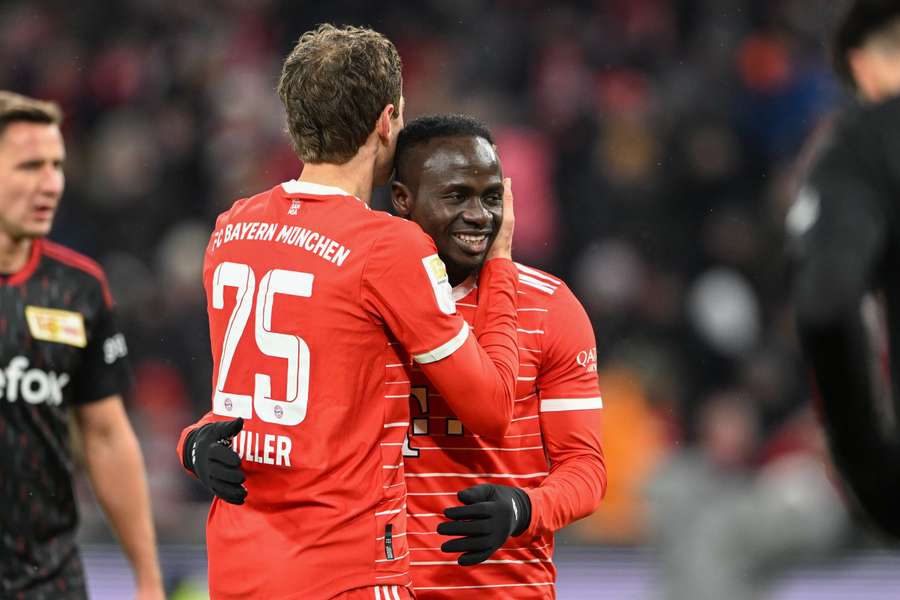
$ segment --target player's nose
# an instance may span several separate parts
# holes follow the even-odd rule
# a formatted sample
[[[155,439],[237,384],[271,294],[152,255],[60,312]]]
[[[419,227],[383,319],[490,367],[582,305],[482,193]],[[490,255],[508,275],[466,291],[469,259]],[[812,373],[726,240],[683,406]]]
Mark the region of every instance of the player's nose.
[[[462,215],[463,220],[470,224],[476,225],[481,229],[488,229],[492,222],[491,214],[479,199],[475,199],[467,203]]]
[[[39,191],[44,197],[57,198],[61,196],[63,192],[65,182],[63,172],[59,169],[52,166],[46,166],[42,171],[39,187]]]

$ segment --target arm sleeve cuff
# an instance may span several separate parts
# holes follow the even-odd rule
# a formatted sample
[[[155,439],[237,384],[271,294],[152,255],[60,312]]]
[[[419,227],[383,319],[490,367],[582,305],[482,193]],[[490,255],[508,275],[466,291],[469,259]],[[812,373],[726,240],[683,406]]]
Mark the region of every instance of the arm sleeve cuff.
[[[451,355],[464,344],[469,335],[469,325],[464,322],[458,333],[447,342],[436,348],[428,352],[414,355],[413,358],[418,364],[427,364],[439,361]]]

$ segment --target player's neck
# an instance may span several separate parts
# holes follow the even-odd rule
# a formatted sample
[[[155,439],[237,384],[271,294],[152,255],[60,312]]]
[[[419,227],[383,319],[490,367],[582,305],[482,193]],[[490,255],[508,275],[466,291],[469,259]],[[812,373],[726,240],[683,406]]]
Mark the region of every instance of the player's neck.
[[[468,269],[455,267],[448,263],[445,263],[448,275],[448,280],[452,288],[455,288],[463,284],[471,278],[476,278],[477,280],[478,269]]]
[[[303,170],[298,180],[316,184],[340,188],[344,191],[355,196],[369,206],[371,198],[374,176],[374,158],[367,153],[361,152],[347,162],[339,165],[332,163],[310,163],[304,164]]]
[[[26,237],[20,238],[16,238],[0,232],[0,274],[13,274],[23,269],[27,263],[29,258],[33,240]]]

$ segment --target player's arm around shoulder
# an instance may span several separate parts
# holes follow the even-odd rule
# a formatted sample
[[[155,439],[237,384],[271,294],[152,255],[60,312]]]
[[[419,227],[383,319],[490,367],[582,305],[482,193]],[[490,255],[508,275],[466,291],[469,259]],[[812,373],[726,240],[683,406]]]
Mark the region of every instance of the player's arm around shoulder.
[[[421,365],[428,378],[441,392],[456,415],[476,434],[493,439],[500,439],[507,431],[514,413],[516,384],[519,367],[517,304],[518,272],[512,260],[511,251],[515,220],[511,182],[508,177],[504,180],[503,219],[500,229],[489,250],[479,276],[479,304],[474,321],[477,339],[467,340],[458,352],[444,361]]]
[[[549,304],[543,328],[542,358],[537,379],[540,402],[540,420],[543,440],[550,463],[550,473],[538,487],[526,490],[532,503],[532,520],[525,534],[535,535],[545,531],[555,531],[592,513],[599,505],[606,491],[607,471],[601,443],[602,410],[603,404],[597,370],[596,342],[591,322],[582,305],[564,283],[555,292]]]
[[[516,274],[510,256],[512,217],[505,236],[502,227],[497,239],[500,243],[489,255],[492,263],[506,263],[492,266],[494,295],[492,321],[479,336],[480,346],[471,335],[469,326],[457,312],[445,266],[438,255],[434,242],[415,224],[398,218],[386,225],[368,255],[363,275],[361,296],[364,307],[374,319],[387,326],[422,369],[465,425],[478,434],[496,437],[504,434],[512,418],[516,374],[518,370],[518,353],[516,341]]]

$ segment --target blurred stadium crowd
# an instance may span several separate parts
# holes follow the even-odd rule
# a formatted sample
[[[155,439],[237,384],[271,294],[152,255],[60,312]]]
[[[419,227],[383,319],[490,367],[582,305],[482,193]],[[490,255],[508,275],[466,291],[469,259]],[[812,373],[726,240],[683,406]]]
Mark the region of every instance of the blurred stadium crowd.
[[[67,114],[68,187],[53,238],[97,258],[107,270],[128,339],[136,383],[128,404],[146,454],[161,542],[201,541],[205,508],[201,491],[179,472],[173,449],[179,429],[209,407],[210,365],[200,260],[215,216],[235,199],[296,176],[301,168],[284,134],[283,112],[274,91],[279,64],[299,33],[322,21],[371,25],[394,40],[404,60],[407,118],[430,112],[468,112],[485,120],[496,133],[505,171],[515,182],[517,210],[516,257],[567,279],[595,322],[607,418],[604,433],[611,488],[601,512],[566,532],[570,542],[633,544],[670,535],[650,517],[682,510],[687,524],[691,506],[714,507],[716,496],[746,489],[786,456],[815,456],[821,447],[799,359],[786,294],[781,233],[809,140],[843,97],[830,72],[823,40],[837,3],[820,0],[587,0],[548,3],[535,0],[466,0],[283,2],[264,0],[77,2],[11,0],[0,6],[0,88],[58,101]],[[802,471],[790,493],[812,489]]]

